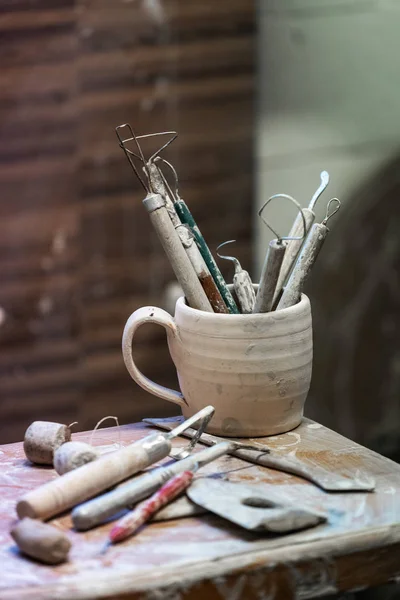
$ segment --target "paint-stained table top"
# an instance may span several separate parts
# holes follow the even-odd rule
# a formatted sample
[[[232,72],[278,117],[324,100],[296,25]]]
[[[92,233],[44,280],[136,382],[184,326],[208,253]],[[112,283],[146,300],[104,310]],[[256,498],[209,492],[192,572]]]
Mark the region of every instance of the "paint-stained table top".
[[[69,514],[51,521],[55,526],[67,531],[73,544],[69,562],[56,567],[38,564],[20,555],[8,531],[16,519],[15,502],[25,492],[57,476],[51,468],[34,467],[27,462],[20,443],[0,446],[0,480],[1,492],[0,515],[0,599],[23,599],[143,598],[228,600],[295,597],[306,598],[340,591],[372,587],[400,576],[400,466],[348,440],[312,421],[304,420],[300,427],[289,433],[260,440],[278,452],[295,454],[298,458],[337,471],[346,476],[371,477],[377,482],[374,493],[357,492],[328,494],[299,477],[247,463],[234,457],[225,457],[205,467],[203,472],[222,475],[231,481],[269,484],[299,506],[317,508],[327,515],[328,523],[302,532],[280,536],[259,536],[245,531],[216,516],[205,515],[149,525],[131,539],[104,552],[105,537],[110,524],[85,533],[74,532]],[[92,441],[105,452],[120,443],[127,444],[146,435],[152,429],[142,423],[128,426],[99,430]],[[72,438],[89,441],[91,433],[78,433]],[[185,445],[187,440],[177,439],[174,445]]]

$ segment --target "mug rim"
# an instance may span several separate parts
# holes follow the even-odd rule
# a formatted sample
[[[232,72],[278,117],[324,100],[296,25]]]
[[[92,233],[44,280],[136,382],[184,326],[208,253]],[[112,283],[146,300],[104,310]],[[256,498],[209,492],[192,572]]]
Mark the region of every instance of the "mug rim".
[[[238,319],[248,318],[261,319],[269,316],[269,318],[273,317],[274,319],[287,316],[293,313],[301,312],[307,306],[311,306],[310,300],[306,294],[301,293],[301,298],[296,304],[282,309],[263,313],[249,313],[245,314],[241,313],[222,313],[208,312],[190,307],[185,301],[185,296],[180,296],[176,302],[175,313],[178,307],[182,311],[194,316],[197,314],[203,318],[209,319],[212,318]]]

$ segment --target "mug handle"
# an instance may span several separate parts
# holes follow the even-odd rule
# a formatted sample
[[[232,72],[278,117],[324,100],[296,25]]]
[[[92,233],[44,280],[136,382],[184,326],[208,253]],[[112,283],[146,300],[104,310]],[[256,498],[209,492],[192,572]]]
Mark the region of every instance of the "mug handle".
[[[181,393],[158,384],[148,378],[139,370],[134,361],[132,351],[132,344],[134,335],[137,329],[142,325],[148,323],[153,323],[158,324],[164,327],[168,335],[178,338],[178,331],[175,323],[171,315],[162,309],[155,307],[142,307],[134,312],[127,321],[124,330],[122,338],[122,352],[125,365],[129,373],[135,382],[145,390],[158,397],[186,407],[187,403]]]

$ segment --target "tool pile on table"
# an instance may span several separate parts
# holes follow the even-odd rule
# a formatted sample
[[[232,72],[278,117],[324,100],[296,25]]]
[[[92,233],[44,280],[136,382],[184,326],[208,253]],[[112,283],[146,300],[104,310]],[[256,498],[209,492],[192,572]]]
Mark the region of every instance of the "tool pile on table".
[[[168,431],[151,433],[139,441],[102,455],[88,443],[72,441],[70,427],[50,422],[34,422],[28,429],[25,436],[24,447],[27,458],[34,464],[55,466],[60,476],[25,494],[17,503],[17,514],[21,520],[11,529],[11,534],[23,553],[47,564],[56,564],[67,560],[71,544],[67,534],[53,526],[43,522],[72,508],[72,521],[76,530],[84,531],[118,518],[121,512],[136,506],[116,522],[105,541],[105,547],[131,536],[168,503],[181,496],[170,517],[175,518],[210,511],[244,528],[258,532],[284,533],[314,526],[326,520],[325,515],[298,507],[293,503],[271,501],[258,486],[219,480],[209,477],[196,478],[197,470],[228,453],[247,461],[301,475],[328,491],[373,490],[373,484],[341,477],[318,467],[308,467],[296,458],[279,455],[260,443],[250,444],[236,440],[227,441],[204,432],[214,413],[214,407],[208,406],[186,420],[145,420],[149,423]],[[191,438],[189,444],[182,448],[172,448],[172,440],[181,435]],[[177,462],[137,474],[168,456]],[[197,442],[211,446],[193,453]],[[182,496],[185,490],[190,501]]]
[[[303,209],[295,199],[286,194],[277,194],[268,199],[259,212],[260,216],[276,237],[269,245],[257,292],[248,272],[242,269],[239,261],[234,257],[218,255],[235,263],[235,271],[233,282],[234,295],[227,285],[187,205],[179,194],[177,172],[173,165],[160,155],[177,137],[177,132],[165,132],[136,136],[129,123],[116,128],[119,143],[146,193],[143,203],[165,251],[188,303],[192,308],[215,313],[262,313],[291,306],[299,301],[306,280],[329,231],[327,221],[340,209],[340,202],[336,197],[329,201],[325,217],[322,222],[313,224],[315,219],[314,208],[319,197],[328,185],[329,175],[325,170],[321,174],[321,183],[307,207]],[[281,237],[261,215],[270,202],[278,198],[289,201],[296,206],[298,214],[287,237]],[[169,140],[146,160],[139,140],[169,135]],[[173,184],[169,182],[165,173],[165,168],[172,174]],[[220,244],[219,248],[233,240]]]

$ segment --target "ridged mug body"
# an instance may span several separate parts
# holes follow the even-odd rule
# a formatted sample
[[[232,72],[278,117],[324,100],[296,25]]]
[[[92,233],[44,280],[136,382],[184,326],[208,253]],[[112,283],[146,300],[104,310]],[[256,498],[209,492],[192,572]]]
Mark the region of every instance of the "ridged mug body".
[[[177,302],[175,316],[176,333],[166,330],[170,352],[175,365],[184,401],[182,412],[186,418],[211,403],[215,408],[215,413],[208,428],[209,433],[231,437],[252,437],[279,434],[293,429],[300,423],[311,380],[312,368],[312,322],[309,298],[303,294],[299,303],[286,309],[262,314],[218,314],[198,311],[187,306],[182,297]]]

